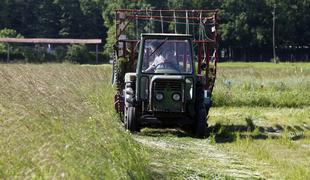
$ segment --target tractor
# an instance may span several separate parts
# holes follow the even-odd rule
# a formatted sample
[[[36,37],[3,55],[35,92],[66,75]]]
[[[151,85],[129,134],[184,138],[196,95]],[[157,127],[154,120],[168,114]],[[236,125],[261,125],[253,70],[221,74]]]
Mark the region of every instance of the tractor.
[[[138,132],[143,127],[163,127],[178,126],[192,132],[198,137],[205,137],[207,130],[207,124],[208,113],[212,103],[211,98],[215,80],[218,55],[217,50],[217,16],[218,10],[129,10],[123,9],[116,11],[116,21],[117,37],[113,55],[113,82],[116,86],[115,105],[116,111],[121,115],[125,128],[132,132]],[[149,21],[149,17],[153,21],[160,23],[158,27],[152,23],[152,32],[137,32],[129,31],[128,35],[125,32],[130,23],[140,20]],[[180,33],[177,29],[177,24],[181,24],[185,26],[185,33]],[[170,33],[164,32],[164,30],[169,31],[171,24],[175,24],[175,33]],[[195,33],[190,33],[191,25],[193,31],[198,30],[198,37]],[[136,35],[135,39],[128,38]],[[154,32],[157,29],[162,32]],[[144,27],[148,24],[144,22]],[[170,24],[165,26],[164,23]],[[138,26],[138,22],[134,25]]]

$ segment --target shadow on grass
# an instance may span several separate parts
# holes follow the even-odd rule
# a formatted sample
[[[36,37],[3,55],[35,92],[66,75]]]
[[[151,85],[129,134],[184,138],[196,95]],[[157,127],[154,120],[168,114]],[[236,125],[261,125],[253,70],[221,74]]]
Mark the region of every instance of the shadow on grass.
[[[230,143],[235,141],[239,138],[250,138],[254,140],[276,139],[285,137],[289,139],[294,141],[299,140],[305,138],[305,131],[309,130],[308,128],[300,126],[290,126],[282,125],[278,124],[274,126],[256,126],[251,119],[246,119],[246,125],[238,125],[230,124],[232,125],[222,124],[218,123],[208,128],[209,134],[214,140],[217,143]]]
[[[207,137],[213,138],[215,143],[230,143],[236,141],[238,137],[242,139],[249,138],[254,140],[277,139],[285,137],[289,139],[294,141],[302,139],[306,137],[304,132],[309,131],[308,126],[290,126],[277,124],[273,126],[256,126],[250,118],[245,118],[246,124],[247,125],[223,124],[218,123],[208,128],[208,133]],[[180,129],[174,128],[164,128],[166,129],[161,128],[157,129],[149,128],[144,128],[140,134],[144,136],[157,137],[176,137],[180,138],[189,137],[196,138],[193,134],[188,131]]]
[[[141,131],[140,135],[143,135],[153,137],[170,137],[168,136],[175,137],[180,137],[178,138],[187,137],[192,137],[192,135],[191,134],[184,131],[180,129],[175,128],[155,129],[146,128]]]

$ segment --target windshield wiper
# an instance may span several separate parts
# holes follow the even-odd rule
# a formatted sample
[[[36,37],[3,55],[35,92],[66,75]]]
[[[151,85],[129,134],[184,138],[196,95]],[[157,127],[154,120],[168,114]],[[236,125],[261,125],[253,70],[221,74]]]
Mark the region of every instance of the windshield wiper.
[[[165,38],[164,41],[159,44],[156,48],[148,57],[148,58],[152,56],[164,43],[169,39],[167,38]]]

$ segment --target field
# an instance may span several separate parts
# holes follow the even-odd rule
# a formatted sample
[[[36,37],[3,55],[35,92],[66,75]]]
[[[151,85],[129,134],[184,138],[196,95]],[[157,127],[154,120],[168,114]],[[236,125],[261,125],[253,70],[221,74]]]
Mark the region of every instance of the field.
[[[221,63],[213,97],[214,105],[209,114],[210,136],[206,139],[196,139],[178,129],[143,129],[141,133],[132,135],[125,131],[113,109],[113,98],[114,90],[110,83],[110,73],[111,69],[110,65],[94,66],[85,66],[66,64],[25,65],[0,65],[0,179],[15,178],[21,179],[40,178],[48,179],[71,178],[142,179],[178,179],[182,178],[205,179],[233,179],[237,178],[260,179],[310,179],[310,63],[281,64],[259,63]]]
[[[113,89],[110,84],[110,66],[82,66],[65,64],[61,65],[0,65],[0,103],[0,178],[35,179],[59,179],[64,178],[77,179],[96,179],[100,177],[124,179],[131,177],[138,177],[146,180],[150,174],[146,168],[148,163],[146,157],[146,153],[142,146],[135,142],[128,133],[124,132],[117,117],[112,109],[113,101]]]

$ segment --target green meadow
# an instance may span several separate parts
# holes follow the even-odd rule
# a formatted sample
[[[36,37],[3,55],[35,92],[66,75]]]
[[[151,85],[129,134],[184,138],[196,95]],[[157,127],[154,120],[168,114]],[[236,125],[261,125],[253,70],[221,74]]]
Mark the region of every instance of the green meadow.
[[[123,128],[118,115],[114,111],[114,89],[111,85],[111,65],[92,66],[91,65],[51,64],[34,65],[30,64],[0,64],[0,179],[182,179],[186,178],[205,179],[310,179],[310,63],[220,63],[213,95],[213,106],[209,113],[209,137],[205,139],[197,139],[179,129],[159,129],[145,128],[140,133],[132,135]]]

